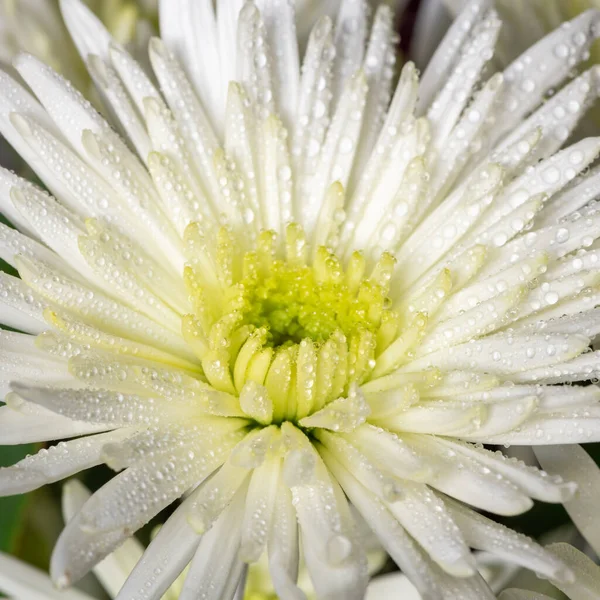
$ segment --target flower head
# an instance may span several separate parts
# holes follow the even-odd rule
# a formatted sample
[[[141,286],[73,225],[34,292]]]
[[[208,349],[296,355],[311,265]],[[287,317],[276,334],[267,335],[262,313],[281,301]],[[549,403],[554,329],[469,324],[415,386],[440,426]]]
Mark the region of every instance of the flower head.
[[[563,83],[598,33],[599,14],[590,10],[554,32],[499,74],[485,78],[501,22],[482,0],[468,3],[421,77],[409,62],[392,90],[396,39],[390,7],[380,4],[370,23],[366,2],[341,1],[335,24],[326,16],[315,23],[300,61],[293,6],[287,2],[237,1],[161,3],[161,36],[150,43],[150,60],[161,89],[78,0],[62,0],[66,21],[120,135],[71,86],[38,59],[22,54],[14,65],[34,94],[1,73],[0,130],[38,173],[53,196],[6,171],[0,173],[1,208],[17,229],[0,228],[2,256],[20,275],[1,274],[0,293],[5,324],[27,333],[1,333],[6,406],[0,407],[0,438],[4,444],[72,438],[0,472],[0,490],[5,494],[23,492],[103,462],[120,472],[88,500],[66,526],[53,555],[51,575],[61,587],[75,581],[166,506],[184,496],[119,593],[123,600],[159,598],[191,560],[180,598],[230,598],[245,570],[266,552],[274,588],[281,598],[303,598],[295,582],[301,550],[319,599],[362,599],[369,579],[362,532],[368,527],[425,598],[493,598],[471,557],[471,548],[494,552],[556,580],[569,580],[571,573],[556,556],[471,509],[509,516],[528,510],[534,499],[560,503],[573,495],[574,485],[484,448],[482,444],[558,444],[600,440],[598,388],[566,385],[598,376],[600,362],[589,343],[600,332],[596,238],[600,235],[597,171],[588,169],[600,150],[600,140],[591,137],[559,150],[598,91],[597,70],[586,71],[544,102],[547,92]]]

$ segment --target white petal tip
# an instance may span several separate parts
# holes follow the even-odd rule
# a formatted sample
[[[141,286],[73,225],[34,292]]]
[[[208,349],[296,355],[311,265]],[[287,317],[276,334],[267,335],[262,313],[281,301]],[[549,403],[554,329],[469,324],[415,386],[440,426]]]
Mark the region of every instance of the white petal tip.
[[[563,583],[567,583],[571,584],[575,582],[576,578],[574,572],[569,568],[565,566],[560,566],[555,572],[552,577],[552,580]]]
[[[63,590],[69,587],[71,583],[71,579],[68,573],[67,572],[57,577],[53,577],[53,581],[55,586],[58,590]]]
[[[465,578],[472,577],[477,571],[471,556],[462,557],[453,562],[438,562],[439,566],[447,573],[452,576],[458,578]]]
[[[10,121],[13,126],[18,133],[24,138],[31,137],[32,133],[31,128],[26,118],[22,115],[13,111],[9,116]]]
[[[577,493],[578,487],[577,483],[573,482],[566,482],[560,486],[560,502],[563,503],[570,501],[575,495]]]

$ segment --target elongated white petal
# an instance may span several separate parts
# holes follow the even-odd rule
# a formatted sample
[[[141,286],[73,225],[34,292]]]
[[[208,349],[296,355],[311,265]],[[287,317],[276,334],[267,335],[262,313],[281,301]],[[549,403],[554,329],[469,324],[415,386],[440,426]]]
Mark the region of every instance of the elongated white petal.
[[[12,466],[0,469],[0,495],[11,495],[28,492],[45,484],[63,479],[102,462],[102,449],[105,444],[118,441],[126,437],[129,433],[125,428],[112,432],[81,438],[73,441],[63,442],[49,448],[40,450],[36,455],[29,456]]]
[[[425,599],[432,600],[440,595],[441,591],[432,575],[429,565],[413,541],[380,500],[365,488],[332,456],[321,449],[321,453],[328,467],[334,474],[349,497],[371,527],[384,547],[393,559],[410,578]]]
[[[292,502],[292,494],[280,478],[278,485],[277,494],[268,542],[268,548],[269,566],[274,588],[280,596],[288,597],[292,600],[306,600],[305,594],[297,587],[296,582],[298,576],[299,556],[297,519]]]
[[[248,488],[245,501],[244,517],[241,530],[240,556],[244,561],[249,563],[257,561],[266,546],[269,531],[272,527],[279,480],[281,468],[281,458],[277,456],[273,458],[267,458],[262,465],[254,469]]]
[[[47,306],[46,302],[21,280],[5,273],[0,273],[0,302],[2,306],[2,323],[15,329],[33,334],[37,334],[48,328],[44,319],[43,312]]]
[[[594,507],[600,485],[600,472],[596,464],[581,446],[574,445],[567,446],[541,446],[535,448],[536,456],[544,468],[548,469],[548,471],[569,479],[577,485],[577,491],[574,497],[563,503],[565,508],[580,531],[597,553],[600,548],[600,528]]]
[[[146,550],[117,595],[115,600],[159,600],[192,558],[201,538],[189,525],[187,521],[187,512],[195,496],[191,495],[182,503],[161,528]],[[162,565],[158,573],[156,569],[157,564]]]
[[[212,3],[207,0],[196,2],[192,0],[177,0],[176,4],[160,2],[161,33],[165,41],[176,53],[194,83],[196,92],[204,103],[214,123],[221,122],[224,108],[224,101],[228,82],[232,73],[223,71],[222,59],[219,52],[217,25]],[[197,35],[196,31],[202,31],[202,37]],[[236,9],[231,9],[234,14]]]
[[[39,293],[48,300],[66,308],[70,312],[81,315],[89,324],[98,324],[99,328],[113,334],[122,335],[150,345],[161,346],[165,349],[171,348],[184,356],[189,356],[189,352],[180,337],[137,311],[103,293],[70,278],[67,274],[57,273],[42,263],[35,263],[24,257],[20,257],[18,263],[21,276]]]
[[[455,462],[455,454],[440,451],[436,447],[440,442],[433,436],[425,436],[413,434],[404,434],[401,438],[431,465],[431,473],[423,479],[430,485],[450,496],[476,507],[498,514],[512,515],[527,511],[533,504],[532,500],[508,479],[495,473],[490,469],[482,469],[479,462],[466,457],[459,463]]]
[[[105,59],[108,53],[108,48],[110,41],[110,36],[100,21],[83,3],[78,0],[61,0],[60,4],[62,14],[68,29],[83,59],[86,60],[90,54],[95,54]]]
[[[144,549],[142,545],[135,537],[131,537],[112,553],[99,563],[94,569],[94,574],[100,581],[111,597],[116,598],[119,591],[131,573],[137,562],[141,559]],[[62,509],[65,522],[70,522],[92,494],[78,479],[71,479],[63,486]]]
[[[499,600],[551,600],[551,598],[545,594],[523,590],[509,589],[502,592],[499,597]]]
[[[449,452],[455,452],[459,455],[468,456],[488,467],[510,480],[534,498],[548,502],[566,502],[572,500],[577,488],[570,476],[564,479],[560,476],[554,477],[550,474],[539,470],[515,459],[510,459],[500,452],[493,453],[485,449],[456,441],[440,439],[436,441],[447,447]]]
[[[376,577],[369,583],[365,600],[381,600],[389,598],[401,597],[405,600],[420,600],[423,598],[407,576],[399,573],[394,573]]]
[[[492,552],[506,560],[520,564],[546,577],[563,581],[569,579],[572,575],[567,567],[550,552],[541,547],[537,543],[523,535],[506,528],[452,500],[446,500],[449,513],[463,532],[466,540],[469,545],[477,549]]]
[[[11,403],[6,406],[0,406],[0,433],[3,444],[11,445],[70,438],[92,433],[105,431],[112,428],[105,425],[92,424],[73,420],[56,414],[40,406],[28,403],[20,399],[15,395],[10,395],[5,398]]]
[[[180,595],[180,600],[193,600],[200,597],[229,600],[233,597],[242,573],[242,562],[238,555],[245,494],[245,490],[240,490],[234,497],[232,502],[209,531],[202,539],[193,558]]]
[[[32,600],[93,600],[91,596],[76,590],[57,590],[51,581],[45,573],[23,562],[4,553],[0,553],[0,591],[11,595],[10,597]]]
[[[580,551],[567,544],[561,543],[549,545],[549,550],[561,559],[574,572],[574,578],[565,582],[553,580],[553,584],[570,597],[576,600],[593,600],[599,588],[600,582],[600,569],[593,561]]]
[[[477,0],[467,5],[467,9],[462,12],[452,25],[429,62],[422,78],[421,86],[422,90],[419,100],[419,107],[422,109],[430,104],[435,94],[442,86],[445,78],[458,57],[466,41],[479,24],[482,18],[491,4],[490,0]]]
[[[367,585],[367,571],[366,558],[359,541],[355,536],[347,502],[337,483],[331,479],[321,459],[317,458],[314,483],[292,486],[293,503],[296,509],[306,564],[319,594],[332,599],[353,598],[363,598]]]
[[[595,38],[600,34],[598,13],[592,10],[583,13],[568,23],[548,35],[508,66],[504,73],[507,84],[503,100],[503,108],[498,126],[502,132],[511,127],[540,101],[547,89],[556,85],[565,78],[570,70],[569,62],[564,60],[562,48],[566,49],[567,53],[572,54],[575,62],[579,61]],[[561,46],[561,52],[553,52],[553,48]]]
[[[169,409],[160,399],[146,398],[131,394],[98,390],[35,387],[15,383],[12,387],[14,392],[29,402],[33,402],[58,414],[76,420],[85,421],[90,423],[109,424],[113,427],[144,426],[155,426],[160,424],[162,418]],[[193,415],[193,411],[186,411],[182,406],[172,407],[175,412],[179,410],[183,414]]]
[[[559,363],[579,355],[588,348],[589,340],[583,336],[570,336],[533,334],[525,336],[500,333],[469,342],[446,350],[439,350],[413,362],[402,369],[407,370],[419,369],[433,366],[446,369],[464,369],[479,370],[490,373],[505,374],[516,373]]]
[[[496,444],[539,445],[592,443],[600,439],[600,434],[598,430],[600,411],[596,405],[592,407],[578,407],[534,415],[525,421],[518,430],[492,436],[487,439],[487,443]]]

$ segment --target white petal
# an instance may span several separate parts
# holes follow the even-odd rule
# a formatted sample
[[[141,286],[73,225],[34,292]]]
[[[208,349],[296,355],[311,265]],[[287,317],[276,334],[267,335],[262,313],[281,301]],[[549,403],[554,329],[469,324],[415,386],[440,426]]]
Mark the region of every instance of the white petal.
[[[386,430],[370,424],[365,424],[349,434],[339,434],[341,438],[349,441],[362,452],[375,464],[385,465],[385,470],[400,478],[420,481],[428,469],[427,465],[419,458],[415,452],[396,435]]]
[[[314,177],[307,190],[301,190],[298,200],[302,209],[302,225],[308,231],[312,231],[324,196],[332,183],[339,181],[343,186],[347,185],[360,136],[361,126],[366,102],[367,86],[365,75],[361,70],[347,79],[343,92],[328,129],[320,154]]]
[[[277,456],[272,458],[268,457],[263,464],[254,469],[248,488],[245,501],[244,515],[241,530],[240,555],[241,559],[248,563],[257,562],[266,547],[269,531],[273,526],[274,511],[281,468],[281,458]]]
[[[56,125],[64,136],[76,150],[83,153],[83,146],[81,140],[82,132],[86,129],[99,133],[104,132],[120,147],[125,147],[123,143],[87,100],[70,84],[48,66],[36,58],[30,55],[20,55],[15,62],[15,67],[37,96]]]
[[[215,177],[212,156],[218,146],[218,142],[209,120],[192,87],[180,66],[160,40],[154,38],[150,44],[150,58],[156,75],[160,82],[167,101],[179,126],[179,131],[186,143],[187,149],[193,159],[195,168],[192,175],[200,179],[206,191],[214,193],[219,189]],[[207,86],[212,90],[214,82]],[[202,54],[207,54],[203,49]]]
[[[104,59],[108,59],[108,49],[111,39],[109,34],[98,18],[79,0],[60,0],[60,7],[65,23],[74,42],[83,60],[87,61],[88,55],[95,54]]]
[[[309,185],[309,179],[316,170],[320,151],[329,122],[329,111],[331,100],[331,87],[332,67],[335,54],[333,43],[332,24],[328,17],[324,17],[315,24],[311,33],[302,70],[297,112],[297,121],[291,147],[294,160],[299,197],[304,187]],[[300,216],[304,209],[300,203],[295,212]]]
[[[20,254],[46,262],[58,268],[62,267],[67,268],[62,258],[57,255],[46,247],[35,240],[22,234],[17,230],[0,223],[0,258],[12,266],[15,266],[15,257]]]
[[[431,475],[424,477],[425,482],[448,495],[471,505],[496,514],[505,515],[514,515],[527,511],[534,503],[513,483],[505,477],[499,476],[490,469],[482,469],[479,462],[465,456],[460,462],[456,462],[456,455],[447,452],[436,436],[428,436],[417,434],[407,434],[400,436],[408,445],[431,466]]]
[[[65,258],[59,262],[51,260],[49,264],[56,268],[60,272],[64,272],[80,280],[82,279],[81,274],[91,280],[95,279],[80,254],[77,242],[78,236],[84,233],[85,229],[82,221],[77,214],[61,205],[49,195],[33,188],[29,189],[12,188],[11,197],[13,204],[34,231],[39,238],[60,256]],[[38,256],[32,256],[35,260]]]
[[[180,335],[170,331],[142,314],[102,293],[71,278],[64,274],[54,271],[42,263],[32,261],[20,256],[18,260],[20,274],[35,290],[48,300],[62,306],[69,312],[79,316],[89,325],[96,325],[101,329],[109,333],[122,336],[176,353],[183,357],[194,358]]]
[[[23,217],[13,204],[11,196],[11,190],[13,187],[24,188],[35,187],[31,183],[8,170],[0,167],[0,211],[9,222],[21,232],[33,238],[38,239],[37,235],[30,225],[26,218]]]
[[[571,576],[569,569],[550,552],[546,550],[531,539],[508,528],[503,526],[452,500],[446,500],[448,511],[462,532],[466,541],[471,547],[489,552],[507,561],[516,563],[528,569],[535,571],[545,578],[565,580]]]
[[[394,573],[376,577],[372,579],[367,589],[365,600],[396,600],[401,597],[404,600],[422,600],[422,597],[406,575],[398,573]]]
[[[472,557],[468,545],[463,536],[460,525],[456,523],[443,502],[431,490],[428,486],[405,481],[400,485],[403,496],[399,501],[386,503],[389,510],[397,518],[399,522],[437,564],[447,573],[455,577],[463,578],[474,575],[476,571],[475,562]]]
[[[442,435],[451,435],[460,432],[472,422],[480,422],[485,418],[486,408],[477,404],[469,404],[465,403],[451,404],[445,401],[428,401],[409,408],[391,417],[386,417],[377,423],[385,423],[386,427],[398,432],[428,433]]]
[[[102,390],[35,387],[30,385],[25,385],[14,383],[12,387],[17,394],[26,400],[40,405],[62,416],[91,423],[108,424],[112,427],[127,427],[131,425],[152,426],[187,415],[187,419],[194,415],[193,411],[178,403],[170,403],[159,398],[149,398],[132,394]]]
[[[59,385],[72,380],[65,361],[48,355],[36,348],[36,337],[28,335],[4,331],[0,331],[0,395],[3,396],[10,391],[10,383],[16,380],[39,384]]]
[[[500,187],[502,172],[498,166],[491,165],[475,174],[467,188],[456,191],[456,201],[450,204],[448,200],[422,222],[402,246],[396,257],[398,261],[396,269],[402,269],[403,277],[397,287],[405,289],[439,260],[448,252],[454,250],[457,243],[478,220],[481,213],[490,203]]]
[[[527,590],[508,589],[500,593],[499,600],[552,600],[551,597],[541,593],[526,591]]]
[[[551,545],[547,548],[560,558],[573,571],[575,576],[573,580],[567,582],[553,581],[553,584],[566,594],[573,600],[595,600],[600,588],[600,568],[589,558],[584,554],[575,548],[565,543],[561,543]]]
[[[531,417],[520,426],[518,430],[488,437],[486,443],[494,444],[537,445],[590,443],[600,441],[600,407],[594,406],[562,410],[545,414],[540,413]]]
[[[264,21],[272,57],[272,67],[275,102],[281,117],[287,128],[291,130],[295,124],[296,108],[300,78],[299,57],[295,18],[296,11],[293,3],[279,0],[259,0],[257,3]]]
[[[166,521],[148,547],[118,594],[115,600],[160,600],[166,591],[192,558],[201,538],[189,525],[187,521],[187,514],[194,497],[190,495]],[[158,572],[157,565],[161,565]]]
[[[195,491],[192,502],[188,502],[188,521],[195,531],[200,534],[209,530],[220,515],[231,502],[236,493],[242,488],[246,491],[251,470],[236,466],[229,459],[224,465]]]
[[[44,311],[48,305],[45,301],[20,279],[0,272],[0,302],[2,306],[2,313],[1,320],[3,324],[18,330],[34,334],[38,334],[49,328],[44,318]]]
[[[195,458],[195,450],[199,457],[207,456],[206,450],[199,448],[197,444],[204,436],[192,430],[188,432],[188,439],[180,432],[174,431],[170,440],[152,439],[151,432],[146,435],[144,453],[150,449],[163,448],[154,460],[142,460],[113,478],[92,496],[76,516],[67,525],[58,540],[51,561],[51,574],[54,581],[62,587],[78,580],[102,559],[112,552],[136,530],[147,522],[161,510],[182,495],[185,491],[211,473],[224,459],[240,436],[220,435],[218,441],[212,436],[208,436],[213,453],[212,458],[201,461]]]
[[[125,469],[96,492],[80,513],[83,528],[91,530],[113,530],[135,531],[161,510],[203,480],[222,464],[235,445],[245,435],[245,431],[239,431],[239,425],[225,423],[221,419],[195,426],[165,426],[161,429],[144,429],[132,437],[122,442],[107,445],[104,450],[105,462],[116,467]]]
[[[33,600],[93,600],[91,596],[75,590],[58,591],[46,574],[22,561],[0,552],[0,591],[7,593],[16,600],[22,599]]]
[[[0,70],[0,129],[3,135],[32,169],[46,182],[53,182],[54,174],[36,155],[22,138],[11,122],[10,115],[16,111],[35,120],[55,135],[60,140],[64,139],[43,108],[34,97],[11,77]]]
[[[318,595],[335,600],[362,599],[366,590],[368,577],[366,558],[360,541],[355,534],[353,521],[344,495],[335,480],[331,478],[326,467],[321,458],[317,457],[314,473],[314,481],[309,484],[301,484],[292,486],[293,503],[297,514],[305,560]]]
[[[229,79],[233,79],[233,73],[225,72],[222,60],[231,59],[222,53],[219,48],[217,26],[212,2],[208,0],[177,0],[173,2],[160,2],[160,31],[165,42],[175,53],[185,68],[193,83],[196,92],[206,107],[213,123],[222,123],[226,93]],[[228,53],[235,54],[233,39],[226,49]],[[240,7],[235,12],[235,21]],[[219,6],[219,12],[225,9]]]
[[[424,2],[420,5],[414,27],[414,33],[411,41],[410,52],[420,69],[424,69],[427,65],[436,49],[439,45],[441,40],[451,24],[451,14],[445,0],[424,0]]]
[[[600,471],[595,462],[580,445],[562,445],[560,446],[540,446],[535,448],[535,454],[543,468],[547,469],[549,473],[556,474],[574,482],[577,486],[577,491],[574,497],[564,502],[564,506],[573,521],[581,533],[596,552],[600,554],[600,521],[597,514],[597,499],[600,492]]]
[[[127,95],[125,88],[114,69],[105,63],[97,55],[90,55],[87,62],[88,71],[96,84],[96,88],[116,124],[120,125],[120,129],[131,142],[135,148],[141,160],[145,162],[151,149],[151,143],[142,118]]]
[[[231,600],[235,592],[243,570],[243,564],[238,555],[245,496],[245,490],[241,489],[234,497],[232,503],[225,509],[211,529],[203,537],[191,563],[183,588],[179,596],[180,600],[195,600],[200,597],[209,600]]]
[[[359,68],[363,60],[368,23],[367,19],[368,3],[364,0],[340,0],[335,27],[335,39],[336,55],[333,84],[333,94],[334,102],[342,102],[344,98],[346,82]]]
[[[496,122],[500,132],[505,132],[514,126],[519,120],[539,103],[548,89],[557,85],[571,72],[573,65],[582,60],[594,40],[600,33],[599,21],[600,17],[599,12],[588,10],[569,22],[564,24],[538,42],[506,68],[504,75],[507,84],[498,117]],[[567,53],[567,57],[562,53],[563,46]],[[554,50],[560,47],[559,51]]]
[[[496,600],[495,596],[481,575],[477,574],[473,577],[465,579],[461,579],[453,577],[443,572],[438,572],[436,575],[440,586],[444,591],[444,598],[448,600]]]
[[[461,50],[461,54],[458,60],[451,70],[445,83],[433,100],[426,116],[432,127],[432,144],[435,149],[443,146],[466,105],[480,76],[482,70],[487,61],[492,57],[494,48],[501,23],[495,11],[490,10],[484,16],[475,29],[472,36]]]
[[[115,598],[138,561],[142,558],[144,547],[135,537],[131,537],[102,561],[94,569],[94,573],[109,594],[111,598]],[[71,479],[63,485],[62,509],[65,522],[70,521],[86,502],[92,494],[78,479]]]
[[[5,399],[9,405],[0,407],[0,435],[3,444],[9,445],[31,443],[70,438],[92,433],[105,431],[111,427],[75,421],[56,414],[38,405],[26,402],[13,394],[9,394]]]
[[[380,500],[365,488],[330,454],[323,448],[320,452],[328,467],[340,483],[354,505],[374,531],[383,546],[392,558],[415,585],[423,597],[431,600],[441,597],[441,591],[432,575],[429,563],[418,548],[416,544]]]
[[[460,369],[486,372],[496,374],[524,373],[528,375],[533,369],[553,365],[577,357],[589,347],[589,339],[581,335],[565,336],[558,334],[534,334],[530,335],[499,333],[478,340],[474,340],[461,345],[437,351],[409,363],[400,369],[410,372],[434,366],[446,370]]]
[[[134,102],[140,115],[144,115],[144,99],[149,97],[161,99],[159,92],[154,86],[149,77],[138,63],[122,48],[116,44],[112,43],[110,47],[110,57],[112,66],[116,69],[131,98]]]
[[[368,91],[362,129],[350,187],[354,188],[356,183],[362,178],[365,168],[380,134],[390,100],[393,75],[393,66],[395,62],[395,50],[394,13],[389,6],[382,4],[377,7],[371,28],[371,32],[364,59],[363,68],[367,79]]]
[[[291,491],[280,478],[278,488],[274,511],[268,543],[268,551],[269,569],[274,587],[279,596],[295,600],[306,600],[306,595],[297,587],[296,582],[298,575],[299,558],[298,537],[298,528],[296,515],[292,500]]]
[[[427,66],[421,79],[419,95],[419,112],[423,112],[426,107],[430,105],[435,95],[443,85],[447,75],[452,72],[452,68],[470,36],[472,36],[491,4],[491,0],[477,0],[469,3],[466,7],[452,24]]]
[[[541,136],[528,160],[532,162],[537,158],[545,158],[558,150],[568,137],[579,121],[587,107],[591,105],[599,93],[598,82],[600,71],[597,67],[593,67],[566,85],[546,101],[523,122],[510,132],[494,149],[494,153],[500,153],[519,140],[539,128]],[[550,203],[555,204],[553,198]]]
[[[468,456],[505,477],[514,483],[533,498],[547,502],[566,502],[572,499],[576,489],[571,477],[553,477],[547,473],[539,470],[515,459],[510,459],[499,451],[493,452],[477,446],[447,439],[439,438],[435,442],[447,448],[447,452],[455,451],[458,456]],[[554,473],[551,469],[548,473]]]
[[[518,374],[513,378],[517,382],[540,382],[548,384],[565,383],[595,379],[600,369],[600,351],[593,352],[585,352],[579,356],[567,362],[561,362]]]
[[[47,449],[42,449],[36,454],[25,458],[14,465],[0,469],[0,495],[5,496],[28,492],[47,484],[60,480],[102,463],[102,449],[105,444],[121,440],[129,433],[126,429],[90,436],[66,442],[62,442]]]
[[[545,160],[541,161],[510,182],[502,191],[491,208],[484,216],[476,231],[478,232],[493,224],[501,218],[512,214],[527,201],[531,200],[540,194],[551,195],[564,187],[590,164],[594,161],[600,151],[600,138],[588,137],[558,152]]]
[[[340,398],[329,403],[325,407],[309,416],[302,419],[300,423],[303,427],[319,427],[333,430],[334,431],[352,431],[366,420],[370,412],[370,409],[364,398],[361,390],[352,385],[346,398]]]

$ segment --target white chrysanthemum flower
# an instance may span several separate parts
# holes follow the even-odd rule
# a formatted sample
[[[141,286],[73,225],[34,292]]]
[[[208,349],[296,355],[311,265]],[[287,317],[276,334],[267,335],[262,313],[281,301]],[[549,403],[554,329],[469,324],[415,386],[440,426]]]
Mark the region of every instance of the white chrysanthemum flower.
[[[19,271],[0,278],[4,323],[25,333],[2,332],[2,379],[7,405],[0,408],[0,439],[4,444],[72,438],[0,472],[2,494],[20,493],[103,462],[121,472],[94,494],[67,525],[52,556],[51,575],[61,587],[78,579],[162,509],[185,495],[185,500],[163,526],[119,594],[121,600],[159,598],[191,560],[180,598],[231,598],[247,564],[267,553],[274,588],[283,599],[303,598],[295,583],[301,550],[320,599],[360,599],[365,593],[369,572],[360,533],[364,519],[424,598],[492,599],[493,594],[476,571],[470,548],[492,552],[558,581],[573,575],[556,556],[469,508],[510,516],[530,509],[534,499],[564,503],[575,486],[484,448],[482,444],[567,444],[600,440],[599,389],[567,384],[598,377],[600,356],[588,348],[599,331],[599,172],[588,168],[600,151],[600,139],[590,138],[559,150],[598,91],[598,70],[586,71],[548,100],[545,95],[566,79],[599,32],[600,14],[590,10],[557,30],[503,71],[486,80],[484,69],[492,54],[501,22],[482,0],[474,0],[458,18],[421,78],[408,62],[392,94],[395,37],[390,7],[381,4],[370,23],[365,2],[343,0],[334,24],[325,16],[314,25],[300,70],[293,9],[288,2],[223,0],[218,3],[165,0],[161,5],[161,40],[152,40],[149,56],[161,90],[78,0],[63,0],[64,18],[126,143],[67,82],[34,57],[21,55],[14,65],[37,99],[10,77],[0,74],[0,130],[36,171],[53,196],[8,172],[0,173],[1,208],[18,230],[1,227],[1,256]]]

